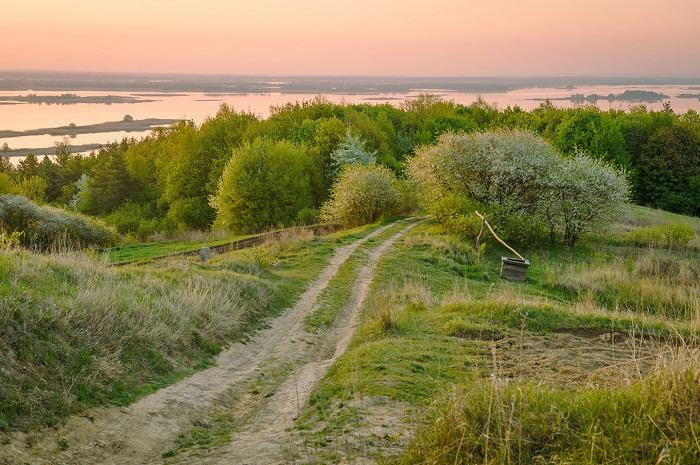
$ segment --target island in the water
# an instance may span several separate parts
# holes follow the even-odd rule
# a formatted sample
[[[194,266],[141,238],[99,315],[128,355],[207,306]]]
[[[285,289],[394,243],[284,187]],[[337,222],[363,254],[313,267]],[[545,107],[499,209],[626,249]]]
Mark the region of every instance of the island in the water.
[[[106,122],[80,126],[73,124],[58,127],[33,129],[21,131],[7,130],[0,130],[0,139],[6,139],[15,137],[39,135],[64,136],[72,137],[81,134],[112,132],[139,132],[167,126],[177,123],[182,119],[151,118],[136,120],[127,115],[122,121]],[[15,157],[19,156],[52,154],[56,153],[56,146],[40,148],[10,148],[6,141],[0,149],[0,157]],[[69,152],[83,152],[96,149],[103,145],[93,143],[80,145],[70,145],[63,148]]]
[[[613,101],[638,102],[657,102],[668,99],[669,96],[659,92],[640,90],[626,90],[622,93],[618,94],[611,93],[607,95],[593,94],[586,95],[582,94],[573,94],[567,97],[543,98],[535,98],[530,100],[540,101],[551,100],[549,101],[560,100],[567,100],[576,103],[595,103],[600,100]]]
[[[152,129],[156,127],[167,126],[182,121],[178,119],[150,118],[135,120],[128,115],[121,121],[106,122],[79,126],[74,124],[64,126],[48,128],[40,128],[21,131],[9,130],[0,130],[0,138],[9,138],[25,136],[42,135],[47,134],[53,136],[73,136],[81,134],[124,131],[125,132],[137,132]]]
[[[138,98],[140,97],[107,95],[82,96],[72,93],[64,93],[57,95],[43,95],[31,94],[11,96],[0,96],[0,103],[5,104],[29,104],[68,105],[85,103],[92,104],[121,104],[125,103],[129,104],[153,102],[157,100]]]

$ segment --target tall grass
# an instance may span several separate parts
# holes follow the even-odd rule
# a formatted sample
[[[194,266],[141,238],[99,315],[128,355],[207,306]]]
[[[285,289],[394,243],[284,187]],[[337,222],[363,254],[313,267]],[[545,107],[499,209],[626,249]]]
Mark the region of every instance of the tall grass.
[[[43,424],[51,424],[66,415],[90,405],[105,402],[127,403],[140,393],[172,380],[219,351],[224,344],[237,336],[248,320],[267,309],[271,291],[269,286],[257,278],[221,268],[207,267],[192,261],[172,261],[156,269],[110,268],[104,263],[79,254],[37,255],[20,251],[0,251],[0,402],[0,426],[13,429],[26,429]]]
[[[697,352],[688,350],[673,360],[665,360],[650,376],[623,386],[604,388],[588,388],[572,391],[525,383],[513,383],[497,377],[454,389],[438,404],[431,419],[422,428],[413,444],[398,462],[405,464],[575,464],[694,464],[700,461],[700,368]]]
[[[651,314],[679,320],[692,321],[700,321],[700,264],[692,260],[682,258],[652,249],[647,249],[638,255],[634,255],[625,260],[617,260],[604,263],[597,262],[563,269],[559,268],[552,270],[551,277],[553,285],[573,292],[583,299],[592,298],[607,309]]]

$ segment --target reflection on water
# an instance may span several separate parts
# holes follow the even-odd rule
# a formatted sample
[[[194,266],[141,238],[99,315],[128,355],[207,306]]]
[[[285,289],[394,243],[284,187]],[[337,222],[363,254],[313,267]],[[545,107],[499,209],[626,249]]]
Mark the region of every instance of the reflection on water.
[[[79,125],[122,120],[127,113],[137,120],[154,117],[191,119],[198,123],[215,114],[220,104],[225,102],[237,109],[252,112],[262,117],[269,116],[271,106],[312,99],[314,94],[283,94],[279,93],[214,95],[202,93],[172,94],[80,91],[71,91],[81,96],[108,95],[137,97],[154,101],[135,104],[112,104],[38,105],[32,104],[10,105],[0,105],[0,129],[21,130],[62,126],[72,123]],[[646,90],[666,94],[673,109],[677,112],[684,112],[689,109],[700,110],[700,100],[677,98],[678,94],[690,92],[687,85],[642,85],[638,86],[588,86],[553,88],[526,88],[505,92],[482,94],[483,99],[501,108],[517,105],[527,110],[537,107],[541,102],[534,99],[549,98],[565,98],[575,94],[622,94],[626,89]],[[388,103],[398,106],[404,99],[416,97],[422,91],[418,89],[410,93],[395,94],[349,95],[325,94],[324,97],[333,102],[362,103]],[[61,136],[39,135],[0,139],[0,147],[5,142],[12,148],[31,148],[48,147],[64,140]],[[113,132],[79,135],[68,140],[73,145],[110,142],[127,137],[141,137],[149,132]],[[475,93],[454,92],[447,90],[432,91],[432,93],[465,104],[473,103],[479,96]],[[599,100],[596,105],[602,109],[628,109],[632,102]],[[554,104],[561,107],[577,106],[574,102],[567,100],[555,100]],[[58,90],[51,92],[31,92],[40,95],[57,95],[65,92]],[[646,103],[647,108],[660,109],[663,102]],[[21,92],[3,91],[0,95],[8,96],[19,95]]]

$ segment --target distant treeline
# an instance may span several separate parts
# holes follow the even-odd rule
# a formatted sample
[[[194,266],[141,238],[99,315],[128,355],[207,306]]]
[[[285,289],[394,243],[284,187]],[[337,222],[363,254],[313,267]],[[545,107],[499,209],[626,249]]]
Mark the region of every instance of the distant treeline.
[[[275,107],[267,120],[223,105],[217,114],[200,125],[185,121],[160,130],[141,140],[128,139],[104,147],[88,156],[76,156],[60,150],[53,162],[47,157],[28,156],[16,168],[5,162],[0,165],[7,182],[14,183],[16,192],[38,201],[71,208],[87,214],[101,216],[122,232],[137,232],[141,235],[181,228],[208,229],[214,224],[216,213],[211,202],[226,164],[255,140],[285,141],[296,148],[284,148],[297,165],[285,167],[283,156],[280,169],[309,180],[308,200],[298,206],[306,211],[318,209],[328,197],[330,188],[338,172],[331,155],[350,138],[358,141],[383,164],[402,176],[406,160],[418,146],[434,143],[440,134],[450,131],[470,132],[498,128],[516,128],[530,130],[550,141],[565,155],[580,150],[626,169],[633,186],[633,198],[638,203],[685,214],[700,215],[700,114],[691,110],[679,116],[668,107],[660,111],[651,111],[642,106],[634,107],[628,112],[616,110],[602,111],[594,107],[560,109],[547,102],[529,112],[513,106],[500,110],[480,100],[467,106],[425,95],[396,107],[388,104],[333,104],[320,98],[307,102]],[[246,166],[253,176],[273,165],[256,168],[254,163]],[[267,226],[275,226],[281,221],[272,215]]]

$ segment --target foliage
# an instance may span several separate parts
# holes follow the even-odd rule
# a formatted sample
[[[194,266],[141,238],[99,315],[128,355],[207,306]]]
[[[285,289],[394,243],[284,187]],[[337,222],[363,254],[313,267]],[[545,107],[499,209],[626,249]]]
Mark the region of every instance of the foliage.
[[[32,176],[21,180],[14,187],[13,193],[27,198],[34,202],[40,203],[44,203],[46,199],[47,182],[41,177],[37,175]]]
[[[365,142],[358,137],[353,135],[352,132],[348,129],[344,140],[342,140],[334,151],[330,155],[336,175],[342,170],[344,166],[351,164],[362,164],[367,165],[375,163],[376,159],[376,152],[368,152],[365,148]]]
[[[569,159],[562,158],[550,144],[530,132],[498,130],[471,135],[459,134],[444,134],[436,145],[422,147],[408,163],[409,174],[421,188],[426,206],[437,219],[457,233],[475,235],[476,223],[471,215],[476,208],[482,210],[507,238],[521,242],[540,234],[544,224],[549,224],[552,241],[557,230],[562,230],[565,243],[573,246],[582,233],[613,218],[627,200],[628,188],[625,176],[603,162],[579,154]]]
[[[0,172],[0,194],[4,194],[13,193],[15,189],[14,183],[11,177],[7,174],[3,172]]]
[[[591,158],[582,154],[578,154],[572,158],[565,160],[556,172],[556,177],[542,202],[542,210],[552,232],[556,229],[562,229],[565,244],[573,246],[583,233],[594,228],[604,228],[619,215],[629,198],[629,189],[625,175],[602,161]]]
[[[21,245],[21,237],[23,232],[19,231],[15,231],[9,232],[0,229],[0,249],[10,249]]]
[[[551,184],[554,171],[560,163],[560,157],[548,143],[530,132],[497,130],[469,135],[465,134],[444,134],[436,145],[422,147],[409,163],[409,174],[422,188],[430,201],[449,193],[460,195],[485,206],[496,207],[507,214],[535,211],[538,203]]]
[[[302,209],[311,207],[312,195],[309,172],[312,166],[312,159],[304,146],[299,146],[286,141],[275,142],[268,140],[258,139],[235,151],[225,168],[216,195],[210,200],[217,213],[217,223],[236,231],[247,232],[254,232],[293,222]]]
[[[567,154],[574,154],[578,151],[585,151],[596,157],[621,167],[629,167],[629,156],[625,147],[625,140],[617,122],[609,116],[596,108],[584,108],[574,113],[558,127],[555,140],[557,147]]]
[[[21,241],[23,246],[34,249],[43,250],[67,247],[104,247],[114,244],[117,238],[116,233],[99,220],[47,206],[40,206],[25,198],[8,194],[0,195],[0,228],[6,232],[17,231],[22,232]]]
[[[223,105],[216,115],[198,125],[188,121],[156,130],[142,140],[128,139],[104,147],[88,155],[70,154],[66,146],[58,146],[55,158],[27,156],[15,166],[0,156],[0,171],[11,178],[13,194],[17,185],[24,185],[23,193],[39,201],[58,206],[68,206],[91,215],[106,216],[128,203],[147,203],[154,206],[154,217],[149,219],[149,230],[195,229],[206,230],[212,227],[217,213],[208,200],[217,192],[220,178],[232,152],[259,138],[304,145],[312,160],[308,175],[312,191],[310,208],[319,208],[327,199],[340,165],[349,162],[374,160],[402,177],[407,157],[420,147],[436,143],[443,134],[455,132],[531,131],[553,144],[570,157],[583,150],[594,158],[627,168],[631,178],[632,197],[637,203],[700,216],[700,162],[697,155],[700,136],[700,118],[694,110],[678,115],[666,110],[656,111],[638,105],[627,111],[613,110],[603,111],[590,107],[563,109],[546,102],[530,112],[516,106],[499,109],[480,99],[467,106],[429,95],[421,95],[396,106],[385,104],[334,104],[322,98],[274,107],[266,120]],[[513,208],[520,209],[531,200],[531,196],[520,197],[517,193],[508,197],[502,208],[487,212],[492,219],[514,217]],[[503,183],[496,182],[494,191],[486,194],[503,193]],[[513,237],[521,237],[528,226],[518,226]],[[83,200],[79,208],[75,198],[79,186]],[[516,155],[513,149],[501,145],[496,149]],[[42,187],[34,177],[45,180],[45,193],[41,194]],[[9,191],[5,180],[2,190]],[[528,219],[520,214],[520,223]]]
[[[639,158],[636,180],[637,196],[642,203],[676,212],[695,215],[700,215],[700,136],[687,127],[680,125],[675,125],[658,129],[645,146]]]
[[[349,227],[371,223],[390,213],[396,206],[399,199],[399,193],[396,188],[396,178],[392,171],[385,167],[374,165],[348,165],[341,173],[332,189],[330,198],[323,206],[321,216],[325,221],[336,222]]]

